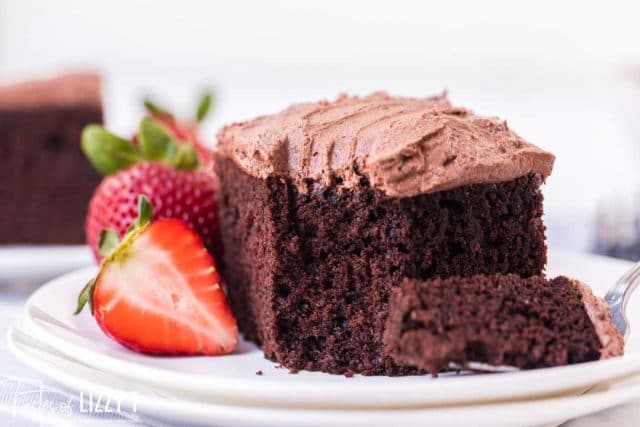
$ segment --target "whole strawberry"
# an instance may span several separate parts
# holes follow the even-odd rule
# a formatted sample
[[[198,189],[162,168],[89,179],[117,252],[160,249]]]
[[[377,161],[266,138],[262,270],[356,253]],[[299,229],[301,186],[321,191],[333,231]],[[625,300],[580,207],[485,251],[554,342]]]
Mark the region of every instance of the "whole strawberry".
[[[103,258],[98,249],[101,229],[113,229],[121,238],[137,218],[137,200],[139,195],[145,195],[155,207],[153,219],[176,218],[181,220],[200,235],[206,247],[216,258],[220,260],[219,230],[217,212],[218,182],[211,169],[203,166],[195,147],[191,141],[177,139],[176,130],[152,114],[141,121],[135,143],[115,135],[96,125],[88,125],[82,133],[82,149],[96,169],[106,176],[95,192],[89,204],[85,227],[86,240],[98,262]]]

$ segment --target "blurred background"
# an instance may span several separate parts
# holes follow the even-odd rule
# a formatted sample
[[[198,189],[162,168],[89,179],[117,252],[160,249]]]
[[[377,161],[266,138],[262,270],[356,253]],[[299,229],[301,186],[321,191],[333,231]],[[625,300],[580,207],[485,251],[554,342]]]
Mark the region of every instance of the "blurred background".
[[[6,81],[43,76],[67,70],[95,69],[103,75],[107,126],[121,133],[132,133],[142,113],[141,98],[149,95],[180,113],[191,114],[196,97],[205,86],[215,88],[216,109],[203,134],[213,145],[216,129],[224,123],[276,111],[293,102],[332,98],[343,92],[361,94],[382,89],[398,95],[425,96],[448,90],[451,100],[486,115],[501,116],[523,137],[557,155],[556,167],[545,188],[548,231],[550,246],[640,259],[639,183],[640,143],[640,31],[638,2],[537,1],[533,2],[486,1],[348,1],[238,0],[222,2],[187,0],[178,1],[0,0],[0,81]]]

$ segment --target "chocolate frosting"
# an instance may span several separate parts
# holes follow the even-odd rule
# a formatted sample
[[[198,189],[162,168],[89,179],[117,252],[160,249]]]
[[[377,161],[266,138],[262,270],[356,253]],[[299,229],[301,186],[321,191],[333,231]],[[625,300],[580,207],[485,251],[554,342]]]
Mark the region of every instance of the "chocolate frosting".
[[[86,73],[73,73],[47,79],[29,81],[12,84],[7,84],[0,86],[0,109],[19,108],[24,109],[28,108],[33,109],[48,106],[56,106],[99,105],[101,101],[100,80],[98,74]]]
[[[624,339],[621,333],[614,325],[609,307],[605,301],[595,296],[589,287],[585,284],[576,280],[571,281],[580,291],[585,309],[594,327],[602,346],[600,351],[601,359],[607,359],[613,357],[622,356],[624,352]]]
[[[303,190],[308,179],[328,185],[337,181],[348,187],[356,186],[364,176],[375,187],[393,197],[403,197],[449,189],[468,184],[505,182],[533,172],[546,178],[551,172],[555,156],[528,143],[509,129],[506,123],[492,118],[480,117],[465,109],[452,106],[445,95],[422,99],[393,97],[385,93],[376,93],[363,97],[341,96],[332,102],[325,101],[294,105],[276,114],[226,126],[218,132],[219,154],[231,159],[248,174],[261,178],[275,175],[291,177]]]

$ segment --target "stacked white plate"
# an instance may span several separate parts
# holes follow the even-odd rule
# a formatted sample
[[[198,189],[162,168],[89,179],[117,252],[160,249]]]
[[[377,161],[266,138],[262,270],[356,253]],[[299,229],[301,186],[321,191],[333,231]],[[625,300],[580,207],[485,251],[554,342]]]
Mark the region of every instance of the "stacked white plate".
[[[86,309],[79,317],[73,315],[77,294],[94,272],[93,267],[66,275],[47,283],[32,295],[27,302],[23,321],[8,333],[9,348],[24,362],[67,388],[109,396],[120,396],[122,403],[142,416],[183,423],[246,426],[264,425],[283,426],[365,425],[369,427],[396,425],[543,425],[556,423],[618,405],[640,397],[640,309],[640,298],[634,298],[628,308],[632,332],[623,358],[549,369],[491,375],[449,374],[434,378],[427,376],[401,377],[346,377],[313,372],[291,373],[264,358],[262,353],[250,343],[241,342],[234,354],[220,357],[152,357],[131,352],[104,336]],[[598,257],[550,252],[549,275],[565,274],[588,282],[600,296],[631,264]]]

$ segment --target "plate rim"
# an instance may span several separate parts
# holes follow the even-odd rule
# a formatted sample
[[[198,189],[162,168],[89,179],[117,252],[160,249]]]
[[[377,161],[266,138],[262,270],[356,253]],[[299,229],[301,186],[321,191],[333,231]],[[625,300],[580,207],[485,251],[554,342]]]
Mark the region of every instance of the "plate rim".
[[[235,417],[234,423],[244,416],[244,421],[253,423],[267,419],[273,425],[285,426],[298,425],[306,420],[311,425],[366,425],[372,427],[379,425],[388,426],[390,422],[399,422],[402,415],[414,418],[405,420],[423,423],[428,422],[438,425],[456,421],[448,419],[454,417],[458,420],[472,418],[480,425],[511,425],[513,421],[513,411],[530,416],[535,413],[538,419],[527,418],[530,425],[537,425],[567,421],[627,403],[640,397],[640,375],[637,374],[627,380],[633,380],[633,383],[575,396],[566,396],[520,401],[513,401],[446,407],[391,409],[358,408],[353,410],[312,408],[260,407],[204,402],[197,402],[181,399],[169,399],[139,394],[137,403],[149,413],[173,417],[180,416],[181,421],[190,422],[210,421],[212,411],[217,411],[218,416]],[[77,369],[68,371],[59,365],[28,354],[20,348],[13,338],[13,332],[15,328],[11,326],[6,333],[6,342],[11,352],[21,361],[42,375],[70,389],[78,391],[96,391],[100,393],[115,395],[126,392],[87,378],[82,376]],[[123,378],[109,373],[102,372],[92,367],[83,366],[71,360],[64,360],[73,365],[78,365],[102,375],[112,376],[123,381]],[[494,418],[488,421],[486,413],[498,414],[499,419]],[[31,348],[33,354],[44,353],[44,351]],[[289,416],[288,421],[284,422],[279,417]],[[476,418],[481,413],[485,414],[483,420]],[[429,416],[437,419],[430,421]]]

